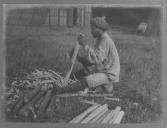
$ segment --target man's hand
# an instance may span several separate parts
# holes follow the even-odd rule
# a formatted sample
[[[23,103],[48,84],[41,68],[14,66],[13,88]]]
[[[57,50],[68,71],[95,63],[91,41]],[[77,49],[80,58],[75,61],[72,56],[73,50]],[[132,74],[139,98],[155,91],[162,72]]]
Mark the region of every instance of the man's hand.
[[[79,44],[83,47],[85,46],[85,38],[84,34],[80,33],[77,38]]]

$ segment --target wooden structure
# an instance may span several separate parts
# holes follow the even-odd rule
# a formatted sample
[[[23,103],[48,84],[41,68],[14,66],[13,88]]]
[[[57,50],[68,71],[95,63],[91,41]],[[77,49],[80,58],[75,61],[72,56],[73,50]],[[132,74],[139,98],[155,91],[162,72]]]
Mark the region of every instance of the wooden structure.
[[[85,27],[89,26],[89,24],[91,16],[91,6],[85,5],[86,6],[74,7],[51,7],[33,8],[19,9],[13,10],[8,13],[7,24],[10,25],[15,25],[32,26],[38,26],[63,27],[76,27],[74,26],[81,27]]]
[[[85,6],[81,7],[77,7],[71,8],[71,7],[69,8],[65,7],[67,8],[50,8],[50,11],[46,21],[45,24],[51,26],[58,26],[62,27],[64,26],[71,27],[76,26],[81,27],[85,27],[89,26],[89,24],[91,16],[91,7],[89,6]]]

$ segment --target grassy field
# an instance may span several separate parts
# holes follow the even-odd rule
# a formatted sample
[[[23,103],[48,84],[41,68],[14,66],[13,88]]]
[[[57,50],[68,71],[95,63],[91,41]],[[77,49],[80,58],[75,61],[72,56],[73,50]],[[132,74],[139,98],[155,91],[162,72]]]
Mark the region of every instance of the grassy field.
[[[127,33],[119,28],[108,32],[114,40],[120,56],[121,68],[120,78],[120,82],[115,84],[114,89],[115,87],[114,95],[124,100],[121,102],[109,102],[111,109],[118,105],[122,107],[125,112],[125,116],[122,123],[131,123],[152,122],[159,121],[161,116],[161,49],[161,42],[160,37],[148,37],[137,35],[131,33]],[[77,28],[50,28],[45,27],[41,28],[18,26],[8,26],[7,31],[7,36],[6,40],[7,44],[7,86],[10,86],[11,81],[16,78],[21,78],[35,69],[51,69],[60,72],[64,75],[70,67],[70,61],[64,56],[73,46],[75,44],[77,35],[81,32],[85,34],[87,39],[88,44],[93,41],[90,31],[86,28],[81,29]],[[69,121],[73,117],[79,113],[88,106],[81,104],[76,103],[78,99],[75,97],[73,98],[65,98],[57,105],[59,109],[57,109],[52,118],[48,118],[44,121],[58,122],[62,121]],[[100,103],[104,103],[104,99],[93,99]],[[74,70],[81,68],[81,64],[77,63]],[[139,105],[135,106],[136,101]]]

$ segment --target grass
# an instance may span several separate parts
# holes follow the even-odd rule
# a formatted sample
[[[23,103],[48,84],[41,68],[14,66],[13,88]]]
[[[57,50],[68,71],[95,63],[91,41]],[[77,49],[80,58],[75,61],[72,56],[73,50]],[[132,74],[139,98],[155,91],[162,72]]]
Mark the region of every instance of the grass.
[[[120,82],[115,84],[114,89],[114,95],[124,100],[121,102],[107,102],[112,109],[118,105],[122,107],[125,112],[125,116],[123,119],[123,123],[135,123],[154,122],[160,120],[161,114],[161,94],[160,96],[161,88],[161,42],[160,37],[146,37],[138,35],[127,33],[123,31],[112,30],[114,31],[109,31],[109,33],[114,40],[119,53],[121,65]],[[86,28],[81,29],[77,28],[49,28],[45,27],[41,28],[18,26],[7,26],[7,36],[6,40],[7,48],[7,59],[6,57],[7,65],[7,86],[10,86],[10,82],[17,77],[17,78],[21,78],[35,69],[51,69],[60,72],[64,75],[70,67],[70,60],[66,59],[65,55],[74,45],[76,40],[77,34],[81,32],[85,34],[88,42],[92,42],[93,40],[91,36],[90,31]],[[57,105],[57,109],[49,119],[48,115],[43,121],[59,122],[64,121],[68,121],[83,110],[88,106],[77,102],[77,97],[72,98],[66,98],[62,99]],[[94,98],[94,100],[100,103],[104,103],[104,99],[97,98],[99,99]],[[74,70],[81,68],[81,64],[77,63]],[[135,106],[136,101],[140,105]],[[91,100],[91,97],[87,98]],[[93,44],[87,43],[91,45]]]

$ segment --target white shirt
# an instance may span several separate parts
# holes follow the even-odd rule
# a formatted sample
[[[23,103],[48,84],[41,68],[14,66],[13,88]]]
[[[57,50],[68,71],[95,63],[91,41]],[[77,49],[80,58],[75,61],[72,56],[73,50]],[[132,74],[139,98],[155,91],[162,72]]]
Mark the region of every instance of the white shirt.
[[[115,45],[114,42],[108,34],[105,31],[99,40],[96,40],[96,45],[95,43],[94,48],[91,48],[87,45],[85,48],[87,52],[87,57],[89,61],[93,64],[94,64],[91,68],[92,73],[103,72],[109,74],[109,78],[111,78],[113,82],[118,82],[119,80],[120,69],[120,65],[119,56]]]

